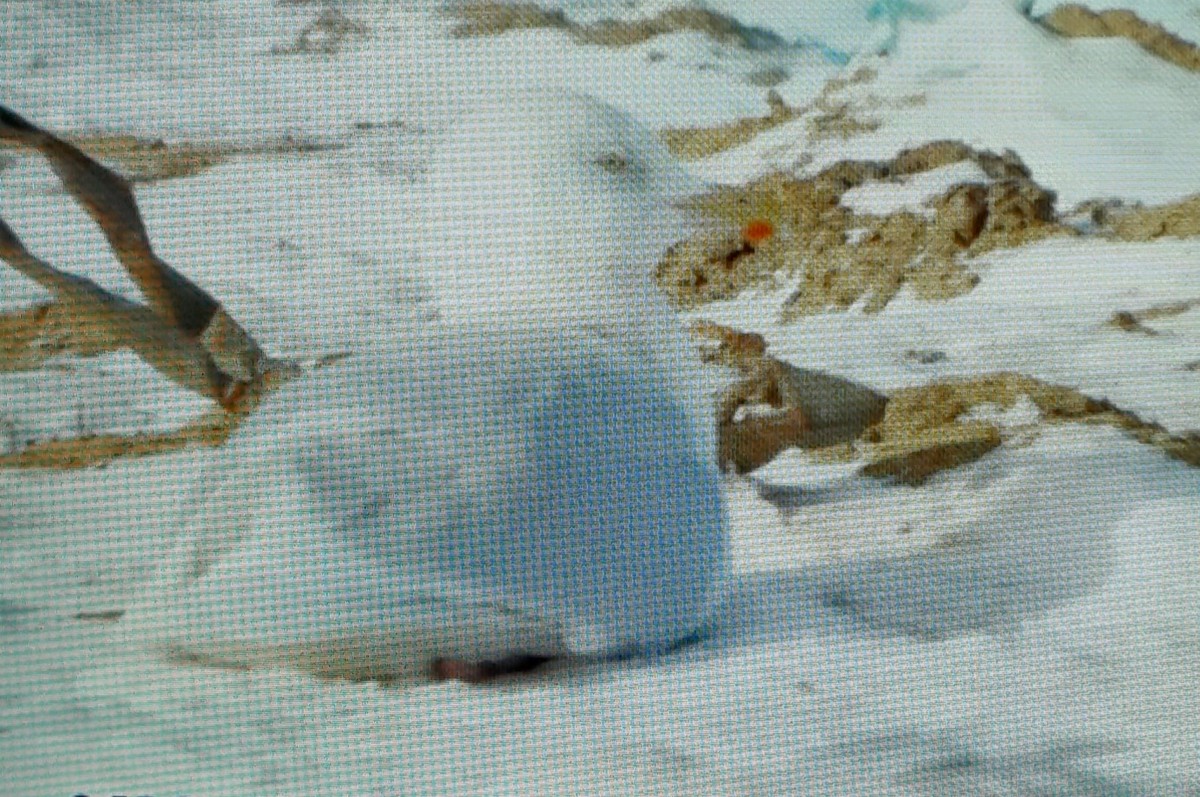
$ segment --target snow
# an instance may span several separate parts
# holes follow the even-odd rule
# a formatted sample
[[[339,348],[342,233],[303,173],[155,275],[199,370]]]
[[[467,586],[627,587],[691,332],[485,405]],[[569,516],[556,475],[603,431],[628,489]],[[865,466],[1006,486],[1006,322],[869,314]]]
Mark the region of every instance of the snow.
[[[60,132],[114,131],[176,141],[260,143],[290,136],[334,146],[307,154],[240,155],[193,177],[136,186],[156,251],[223,301],[271,353],[308,359],[350,350],[356,356],[289,388],[230,449],[186,451],[66,472],[0,470],[0,790],[8,794],[847,794],[1200,794],[1200,475],[1108,427],[1042,424],[1032,403],[974,411],[1017,442],[917,488],[886,484],[792,451],[748,478],[722,481],[730,558],[719,601],[692,642],[663,655],[581,664],[489,686],[329,681],[292,668],[243,670],[182,665],[147,649],[135,620],[180,609],[156,590],[210,529],[194,503],[202,483],[232,466],[276,483],[239,553],[194,608],[271,610],[337,626],[321,587],[346,585],[340,607],[384,624],[392,584],[387,564],[325,533],[313,549],[311,517],[333,517],[347,496],[377,489],[366,465],[387,453],[348,436],[339,456],[359,469],[322,493],[281,490],[302,468],[280,468],[331,392],[363,408],[397,401],[385,381],[360,393],[355,376],[375,361],[441,363],[454,359],[412,346],[455,323],[479,323],[480,303],[455,305],[474,264],[493,253],[514,276],[491,323],[530,291],[529,305],[573,309],[537,255],[570,231],[532,226],[540,219],[579,217],[592,183],[562,169],[539,201],[473,216],[454,200],[486,188],[487,149],[509,147],[495,179],[519,185],[523,167],[556,156],[554,118],[480,99],[542,85],[586,92],[651,127],[716,124],[765,112],[764,92],[743,77],[779,54],[736,52],[687,33],[616,51],[576,44],[560,31],[521,31],[493,39],[455,40],[433,3],[346,2],[337,7],[372,30],[332,55],[276,55],[320,9],[255,0],[121,4],[21,0],[0,6],[0,84],[9,106]],[[1197,191],[1200,82],[1123,41],[1056,40],[1007,2],[934,3],[885,25],[867,3],[710,3],[744,23],[842,50],[878,74],[841,92],[881,127],[848,140],[810,140],[801,118],[695,167],[706,178],[733,183],[781,164],[815,170],[842,157],[891,158],[900,148],[944,137],[1018,154],[1065,208],[1090,197],[1161,202]],[[1110,328],[1110,316],[1198,296],[1200,245],[1195,238],[1123,243],[1084,237],[1049,240],[973,260],[980,286],[949,303],[925,303],[904,291],[879,314],[830,313],[779,323],[785,290],[752,292],[691,314],[764,335],[773,355],[890,391],[934,378],[1013,370],[1104,397],[1177,433],[1200,428],[1197,310],[1147,321],[1157,336]],[[0,448],[31,438],[176,428],[206,407],[124,352],[85,360],[61,356],[39,371],[0,375]],[[0,172],[2,214],[36,255],[137,299],[100,235],[37,158],[4,154]],[[601,251],[668,243],[681,220],[619,191],[597,189],[630,237],[598,223],[591,235]],[[856,211],[916,210],[952,183],[979,178],[970,163],[848,192]],[[787,102],[809,101],[838,68],[810,54],[788,60]],[[470,439],[460,431],[411,471],[442,498],[457,482],[429,477]],[[9,269],[0,270],[0,312],[28,306],[45,296]],[[1190,3],[1123,3],[1188,37]],[[652,14],[664,5],[564,4],[579,19]],[[654,154],[655,203],[697,183]],[[468,385],[506,347],[459,344]],[[675,345],[661,320],[644,327],[659,361],[623,354],[655,373]],[[470,401],[444,390],[413,423],[441,424]],[[542,341],[541,361],[561,342],[587,362],[587,338]],[[886,59],[871,54],[879,30],[895,39]],[[297,516],[288,534],[271,535],[269,519]],[[192,617],[198,634],[237,620]],[[911,349],[945,354],[922,364],[905,355]]]
[[[962,183],[977,183],[988,184],[990,180],[979,165],[971,161],[962,161],[939,168],[914,174],[896,182],[861,186],[846,191],[842,196],[840,204],[857,214],[886,216],[891,213],[905,211],[928,215],[932,214],[926,203]]]

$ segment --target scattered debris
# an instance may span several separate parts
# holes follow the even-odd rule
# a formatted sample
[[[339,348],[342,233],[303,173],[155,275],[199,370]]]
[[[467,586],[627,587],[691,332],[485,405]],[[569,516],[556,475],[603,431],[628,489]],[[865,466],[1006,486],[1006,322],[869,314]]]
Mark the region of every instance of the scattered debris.
[[[1116,9],[1097,12],[1081,5],[1073,3],[1059,6],[1039,20],[1044,27],[1062,36],[1070,38],[1125,38],[1133,42],[1152,55],[1190,71],[1200,72],[1200,46],[1179,37],[1157,24],[1147,22],[1130,10]]]

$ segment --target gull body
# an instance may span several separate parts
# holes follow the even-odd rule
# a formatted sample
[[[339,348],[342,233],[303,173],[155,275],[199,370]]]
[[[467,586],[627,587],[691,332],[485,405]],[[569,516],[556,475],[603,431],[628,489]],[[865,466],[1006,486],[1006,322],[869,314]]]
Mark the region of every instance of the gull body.
[[[530,96],[523,107],[498,98],[447,138],[422,187],[421,257],[438,321],[414,325],[409,335],[290,383],[268,399],[213,459],[186,515],[184,533],[156,579],[122,625],[158,650],[184,660],[235,666],[284,665],[351,677],[420,677],[434,661],[656,654],[686,640],[706,621],[725,567],[726,535],[711,411],[700,387],[695,352],[650,280],[656,258],[684,223],[666,199],[675,168],[653,138],[624,116],[592,100],[555,93]]]

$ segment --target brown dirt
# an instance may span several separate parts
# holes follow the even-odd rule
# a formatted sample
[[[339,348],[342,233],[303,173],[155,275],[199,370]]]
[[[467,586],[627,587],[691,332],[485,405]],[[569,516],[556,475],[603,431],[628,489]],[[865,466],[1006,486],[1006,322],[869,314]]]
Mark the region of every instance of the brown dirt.
[[[869,464],[862,471],[867,475],[892,477],[917,484],[935,472],[973,461],[1002,443],[1000,428],[988,423],[961,420],[961,416],[980,405],[995,405],[1008,410],[1024,395],[1040,409],[1045,423],[1069,422],[1107,425],[1124,431],[1140,442],[1160,448],[1169,456],[1194,466],[1200,466],[1200,434],[1193,432],[1175,436],[1156,424],[1147,422],[1105,400],[1092,398],[1074,389],[1045,382],[1018,373],[1004,372],[969,378],[953,378],[893,392],[883,419],[862,437]]]
[[[1189,237],[1200,236],[1200,193],[1178,201],[1157,206],[1109,210],[1108,220],[1113,236],[1122,241],[1142,242],[1164,237]]]
[[[451,13],[461,21],[452,33],[461,37],[495,36],[514,30],[553,29],[567,32],[577,43],[611,47],[624,47],[639,44],[659,36],[683,32],[695,32],[705,35],[718,44],[753,49],[786,48],[790,46],[783,38],[769,31],[743,25],[733,18],[707,9],[695,7],[679,7],[666,9],[649,18],[631,21],[603,20],[589,24],[576,23],[559,10],[549,10],[532,3],[472,2],[452,9]]]
[[[888,397],[844,379],[801,369],[768,355],[766,343],[759,334],[740,332],[711,322],[699,322],[692,331],[702,342],[703,360],[738,370],[743,377],[723,395],[718,415],[719,443],[722,464],[740,473],[752,472],[789,448],[808,448],[814,457],[836,462],[865,458],[862,474],[918,485],[935,473],[973,462],[1003,444],[1020,445],[1028,435],[1007,436],[997,424],[963,417],[982,405],[1009,410],[1025,396],[1040,410],[1042,418],[1036,425],[1067,422],[1109,425],[1188,464],[1200,467],[1200,432],[1171,435],[1160,426],[1085,393],[1016,373],[1002,372],[967,378],[952,378],[898,390]],[[751,406],[767,409],[738,418],[740,408]]]
[[[1066,4],[1058,7],[1040,20],[1045,27],[1062,36],[1072,38],[1125,38],[1133,42],[1152,55],[1190,71],[1200,72],[1200,47],[1173,34],[1161,26],[1143,20],[1134,12],[1127,10],[1111,10],[1096,12],[1076,4]]]
[[[470,2],[452,9],[451,13],[461,21],[451,32],[458,37],[476,37],[500,35],[512,31],[549,28],[570,32],[575,25],[562,11],[545,9],[532,3]]]
[[[769,110],[766,116],[742,118],[727,124],[708,127],[684,128],[667,128],[660,133],[670,152],[684,160],[698,160],[745,144],[763,132],[797,118],[805,112],[806,108],[789,106],[772,91],[768,97]]]
[[[1073,234],[1073,230],[1058,222],[1054,209],[1055,195],[1029,179],[1028,171],[1014,154],[977,151],[959,142],[941,141],[900,152],[892,161],[842,161],[809,178],[800,179],[776,172],[744,186],[722,188],[696,201],[695,208],[713,223],[699,234],[669,249],[655,272],[660,286],[677,307],[691,309],[712,301],[731,298],[747,288],[774,285],[777,274],[803,274],[800,286],[783,306],[784,321],[833,308],[845,309],[864,298],[867,313],[882,310],[906,283],[923,299],[944,300],[970,291],[979,280],[969,271],[965,260],[993,250],[1020,246],[1053,235]],[[857,186],[913,174],[967,159],[977,162],[996,182],[957,185],[932,202],[933,220],[904,210],[882,217],[857,215],[839,203],[844,192]],[[767,219],[779,233],[756,247],[747,247],[736,232],[752,219]]]
[[[914,434],[903,440],[878,444],[872,447],[869,457],[871,461],[860,469],[861,474],[878,478],[891,478],[906,484],[919,485],[936,473],[975,461],[1002,444],[1000,429],[992,424],[971,422],[952,424]]]
[[[845,139],[879,128],[878,120],[859,118],[850,103],[837,98],[837,93],[848,87],[868,82],[876,73],[869,68],[860,68],[849,75],[828,80],[820,94],[811,104],[803,106],[789,106],[773,91],[768,94],[769,113],[764,116],[739,119],[726,124],[708,127],[667,128],[660,133],[669,150],[678,157],[690,160],[701,159],[743,145],[762,133],[787,122],[807,116],[806,128],[810,142],[831,138]]]

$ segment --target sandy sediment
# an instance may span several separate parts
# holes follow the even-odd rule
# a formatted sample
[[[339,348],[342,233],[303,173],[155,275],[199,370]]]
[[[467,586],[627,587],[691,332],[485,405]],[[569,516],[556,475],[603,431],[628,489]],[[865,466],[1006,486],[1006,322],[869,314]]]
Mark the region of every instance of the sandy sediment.
[[[849,87],[867,83],[875,77],[875,71],[864,66],[847,75],[828,80],[817,97],[809,104],[789,107],[775,91],[768,94],[769,112],[764,116],[743,118],[725,124],[702,127],[666,128],[660,135],[674,155],[687,160],[702,159],[743,145],[762,133],[785,123],[805,118],[805,134],[810,143],[828,139],[845,139],[877,129],[881,124],[877,119],[861,116],[853,103],[841,98],[840,93]]]
[[[1109,10],[1097,12],[1077,4],[1066,4],[1056,8],[1040,20],[1043,26],[1060,35],[1071,38],[1126,38],[1156,57],[1191,71],[1200,72],[1200,47],[1172,33],[1159,25],[1145,21],[1132,11],[1121,9]]]
[[[698,160],[745,144],[763,132],[797,118],[808,109],[788,105],[773,91],[768,94],[768,113],[763,116],[742,118],[726,124],[707,127],[667,128],[660,134],[670,151],[675,155],[686,160]]]
[[[843,378],[798,368],[768,355],[763,337],[702,321],[692,331],[708,345],[702,349],[705,361],[736,369],[743,377],[724,394],[718,414],[719,442],[722,464],[740,473],[752,472],[789,448],[813,449],[818,458],[845,461],[863,460],[862,474],[916,485],[937,473],[975,461],[1002,445],[1025,445],[1043,424],[1067,422],[1105,425],[1122,430],[1140,442],[1157,447],[1171,457],[1200,468],[1200,432],[1172,435],[1165,429],[1107,401],[1093,398],[1075,389],[1014,372],[1000,372],[971,377],[955,377],[900,389],[887,396]],[[1005,412],[1024,400],[1036,407],[1037,419],[1017,429],[976,415],[977,411]],[[752,414],[741,411],[750,407],[761,408]]]
[[[879,311],[907,284],[923,299],[947,299],[970,291],[979,279],[967,269],[966,259],[997,249],[1016,247],[1053,235],[1076,234],[1056,219],[1053,193],[1036,184],[1015,154],[979,151],[957,141],[936,141],[904,151],[889,161],[841,161],[806,179],[775,172],[743,186],[722,188],[696,201],[697,210],[713,221],[703,231],[671,248],[656,269],[659,285],[678,308],[693,308],[715,300],[732,298],[748,287],[773,286],[778,278],[800,276],[800,284],[782,308],[784,321],[828,309],[844,309],[862,300],[867,313]],[[840,202],[846,191],[867,184],[896,180],[964,160],[975,161],[993,182],[957,184],[928,203],[930,214],[902,210],[883,216],[857,214]],[[739,238],[741,228],[753,219],[767,219],[779,233],[752,248]]]
[[[718,44],[756,50],[786,49],[794,46],[778,35],[768,30],[744,25],[732,17],[701,7],[677,7],[665,9],[650,17],[636,20],[602,20],[589,24],[579,23],[569,18],[560,10],[546,9],[534,3],[470,2],[451,8],[450,13],[460,21],[452,32],[461,37],[493,36],[516,30],[545,29],[562,30],[579,44],[618,47],[637,45],[659,36],[687,32],[703,34]]]

